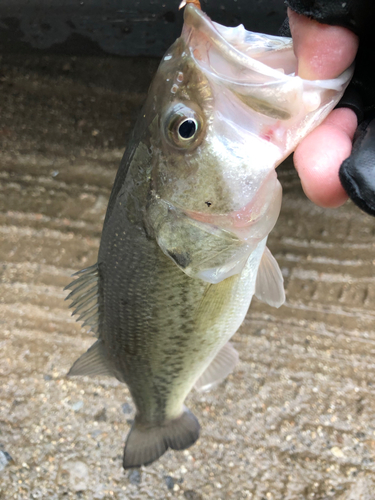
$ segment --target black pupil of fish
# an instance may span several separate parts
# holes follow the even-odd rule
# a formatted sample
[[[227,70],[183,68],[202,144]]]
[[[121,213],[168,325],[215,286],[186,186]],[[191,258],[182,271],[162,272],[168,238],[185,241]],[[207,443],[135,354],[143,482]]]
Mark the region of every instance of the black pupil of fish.
[[[185,139],[189,139],[194,136],[194,135],[196,131],[196,124],[194,120],[187,119],[179,125],[178,132],[181,138]]]

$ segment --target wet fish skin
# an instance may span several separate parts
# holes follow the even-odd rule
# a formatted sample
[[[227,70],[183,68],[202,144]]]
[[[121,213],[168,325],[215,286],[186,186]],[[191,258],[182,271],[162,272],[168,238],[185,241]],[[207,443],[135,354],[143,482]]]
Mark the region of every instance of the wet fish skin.
[[[110,220],[103,234],[103,242],[99,256],[99,272],[102,291],[100,305],[104,310],[100,323],[100,337],[107,350],[106,355],[112,362],[113,371],[118,378],[127,383],[137,408],[135,428],[141,425],[160,435],[160,429],[181,415],[184,401],[197,378],[237,329],[247,311],[252,294],[250,279],[257,266],[248,265],[245,273],[228,278],[215,286],[189,277],[180,271],[177,266],[160,251],[155,240],[149,239],[136,227],[124,223],[126,216],[122,211],[113,210],[113,226]],[[199,428],[194,418],[184,445],[188,446],[197,439]],[[133,447],[130,433],[124,457],[124,467],[139,465],[141,460],[129,460],[127,447]],[[128,244],[124,249],[118,235],[125,231]],[[150,437],[144,431],[141,435],[149,447]],[[182,448],[171,441],[168,446],[177,449]],[[113,241],[117,241],[117,252],[113,248]],[[152,454],[146,461],[152,461],[156,454]],[[137,442],[136,446],[141,449],[141,443]],[[112,260],[119,264],[111,266]]]
[[[246,98],[235,98],[238,91],[244,92],[243,84],[231,80],[223,83],[220,68],[230,71],[237,65],[240,76],[246,70],[241,56],[231,47],[226,47],[212,22],[191,5],[185,10],[185,24],[183,34],[170,49],[160,65],[118,171],[110,198],[104,224],[97,265],[82,271],[71,285],[75,311],[98,336],[97,342],[74,363],[68,375],[110,375],[127,384],[136,407],[135,421],[126,441],[123,464],[125,468],[149,464],[160,457],[168,447],[178,450],[191,446],[199,437],[199,424],[195,416],[183,406],[191,387],[206,388],[222,379],[232,370],[239,357],[228,342],[244,319],[253,295],[277,307],[284,301],[283,279],[276,262],[265,246],[268,234],[275,223],[280,209],[282,192],[273,167],[287,152],[278,134],[274,143],[259,136],[259,101],[268,125],[283,116],[286,122],[294,116],[295,108],[287,100],[300,93],[300,83],[282,94],[285,98],[280,112],[274,112],[278,92],[245,89]],[[205,51],[211,41],[216,70],[212,74],[205,64]],[[184,138],[179,131],[182,123],[188,124]],[[248,123],[255,124],[256,134],[246,128]],[[276,129],[287,126],[276,122]]]
[[[134,427],[129,436],[124,455],[124,468],[150,463],[163,453],[168,446],[175,449],[183,449],[194,443],[199,435],[199,423],[189,411],[183,409],[184,400],[196,380],[210,361],[238,327],[247,311],[251,295],[245,276],[229,278],[215,287],[201,280],[191,279],[163,254],[151,233],[145,208],[151,200],[150,171],[153,158],[145,142],[134,137],[121,165],[113,190],[117,202],[110,201],[104,227],[98,259],[99,293],[99,317],[100,366],[95,365],[94,373],[107,374],[107,368],[103,368],[103,357],[109,372],[128,385],[137,409]],[[82,373],[82,362],[72,367],[70,374]],[[128,171],[127,183],[123,183],[124,169]],[[227,306],[224,314],[221,310],[223,303]],[[135,134],[142,128],[138,123]],[[209,310],[204,304],[209,301]]]

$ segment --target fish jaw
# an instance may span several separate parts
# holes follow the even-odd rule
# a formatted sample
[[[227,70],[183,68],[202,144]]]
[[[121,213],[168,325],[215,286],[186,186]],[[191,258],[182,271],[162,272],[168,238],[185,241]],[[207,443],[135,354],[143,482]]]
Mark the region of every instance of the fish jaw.
[[[185,210],[186,215],[193,219],[231,232],[243,241],[248,242],[255,239],[258,242],[267,236],[276,223],[281,209],[282,193],[282,188],[273,169],[266,177],[250,201],[237,210],[232,211],[226,214],[219,214],[195,211],[191,210]]]
[[[197,278],[212,284],[216,284],[242,271],[251,254],[257,247],[260,241],[264,240],[275,225],[280,211],[282,190],[274,171],[268,177],[254,199],[240,210],[226,214],[213,215],[197,212],[185,211],[160,198],[154,193],[148,203],[146,219],[150,234],[152,232],[160,248],[184,273],[193,278]]]
[[[182,35],[197,66],[203,71],[210,83],[215,100],[225,92],[229,92],[231,100],[248,111],[248,130],[253,134],[275,145],[280,152],[274,166],[276,166],[293,151],[300,140],[321,122],[334,107],[340,99],[353,74],[353,65],[335,79],[309,81],[296,76],[297,68],[297,61],[293,51],[292,39],[287,37],[279,37],[250,32],[241,25],[234,28],[228,28],[212,21],[203,12],[192,5],[187,5],[185,9],[184,24]],[[225,115],[230,113],[226,105],[219,110]]]

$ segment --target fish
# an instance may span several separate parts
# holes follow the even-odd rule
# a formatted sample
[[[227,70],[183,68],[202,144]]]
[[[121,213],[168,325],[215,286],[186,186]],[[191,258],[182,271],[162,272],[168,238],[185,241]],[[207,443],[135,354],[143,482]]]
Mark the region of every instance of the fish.
[[[186,3],[182,33],[162,59],[116,175],[104,222],[97,263],[77,273],[69,287],[72,311],[97,337],[96,341],[73,365],[67,375],[112,376],[127,385],[136,408],[135,420],[125,442],[123,465],[125,469],[150,464],[163,455],[167,449],[184,450],[199,439],[200,425],[197,418],[183,403],[192,389],[206,390],[218,384],[233,371],[239,357],[230,340],[245,318],[253,296],[277,308],[285,301],[282,272],[266,245],[268,235],[276,223],[281,207],[282,191],[275,169],[293,150],[301,139],[324,119],[340,98],[352,74],[352,67],[335,79],[323,81],[304,81],[296,75],[296,60],[291,39],[249,32],[241,25],[232,29],[215,23],[203,12],[196,1]]]

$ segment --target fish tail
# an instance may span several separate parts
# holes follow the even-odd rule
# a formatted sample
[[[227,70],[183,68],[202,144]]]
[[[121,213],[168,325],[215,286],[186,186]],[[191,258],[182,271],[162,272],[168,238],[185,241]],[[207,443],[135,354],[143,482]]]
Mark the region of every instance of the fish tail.
[[[144,424],[140,423],[136,418],[127,438],[124,451],[123,466],[126,469],[152,463],[165,453],[168,448],[176,450],[183,450],[194,444],[199,437],[200,427],[198,420],[186,407],[180,417],[156,425]]]

